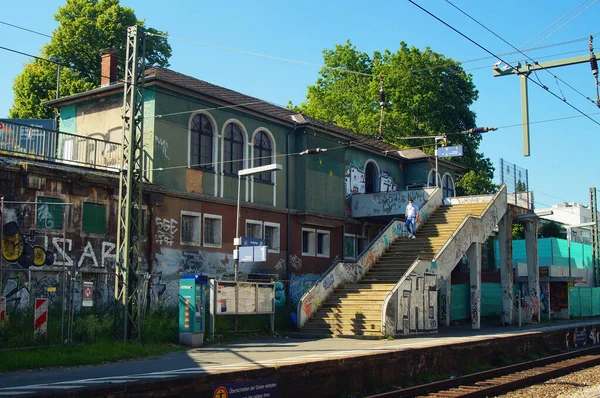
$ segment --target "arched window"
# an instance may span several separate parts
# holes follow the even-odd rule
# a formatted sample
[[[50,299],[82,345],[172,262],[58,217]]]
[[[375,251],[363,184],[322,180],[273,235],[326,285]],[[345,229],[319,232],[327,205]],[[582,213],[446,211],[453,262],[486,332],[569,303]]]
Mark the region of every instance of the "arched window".
[[[198,114],[193,117],[191,125],[191,137],[190,160],[190,167],[195,168],[199,168],[213,170],[213,128],[212,124],[207,116],[202,114]]]
[[[449,174],[445,174],[443,178],[443,185],[442,183],[443,191],[443,196],[444,198],[453,197],[455,196],[455,190],[454,183],[451,176]]]
[[[379,192],[379,172],[378,168],[374,162],[371,161],[366,164],[365,173],[365,193],[369,194],[370,193],[375,193]]]
[[[260,131],[255,135],[254,142],[254,163],[253,167],[256,167],[266,165],[273,163],[273,157],[272,159],[273,152],[271,140],[266,132]],[[272,172],[264,172],[260,174],[255,176],[255,180],[268,183],[272,182]]]
[[[429,173],[427,186],[430,187],[437,187],[438,185],[436,185],[436,172],[435,170],[431,170]],[[441,182],[438,176],[438,183],[439,183]]]
[[[231,123],[225,127],[224,142],[224,174],[233,174],[237,176],[237,172],[243,168],[243,160],[244,138],[241,129],[235,124]]]

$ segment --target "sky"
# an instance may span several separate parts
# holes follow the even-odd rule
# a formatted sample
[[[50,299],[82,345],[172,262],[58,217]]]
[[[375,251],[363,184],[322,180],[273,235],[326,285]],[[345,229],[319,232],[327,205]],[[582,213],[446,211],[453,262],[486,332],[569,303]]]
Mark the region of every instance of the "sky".
[[[522,147],[520,84],[518,76],[493,77],[492,66],[499,60],[406,0],[342,1],[289,1],[273,0],[239,1],[173,0],[167,3],[154,0],[121,0],[121,5],[134,9],[138,19],[146,19],[146,25],[169,33],[173,52],[169,69],[283,106],[290,101],[296,105],[304,100],[309,86],[316,82],[322,61],[322,51],[349,40],[361,51],[369,54],[387,49],[396,52],[401,41],[421,49],[426,47],[462,63],[465,70],[472,74],[479,97],[472,107],[477,116],[477,125],[499,128],[494,132],[484,134],[480,150],[497,168],[500,158],[528,170],[530,189],[534,191],[535,208],[544,208],[567,201],[590,205],[589,188],[600,186],[598,159],[600,137],[600,109],[596,105],[596,83],[588,63],[539,71],[529,76],[548,90],[529,82],[529,110],[531,155],[524,158]],[[599,0],[506,0],[502,2],[462,0],[413,0],[418,4],[486,49],[512,64],[519,59],[523,65],[525,58],[511,47],[534,48],[526,54],[537,63],[589,55],[589,34],[595,37],[596,53],[600,56]],[[3,6],[0,21],[50,35],[58,26],[53,17],[66,0],[29,0],[26,9],[21,2],[6,2]],[[0,49],[0,118],[7,117],[13,101],[11,85],[30,58]],[[37,56],[50,38],[0,24],[0,46]],[[457,7],[498,35],[500,39],[460,11]],[[262,54],[270,57],[253,56],[246,53]]]

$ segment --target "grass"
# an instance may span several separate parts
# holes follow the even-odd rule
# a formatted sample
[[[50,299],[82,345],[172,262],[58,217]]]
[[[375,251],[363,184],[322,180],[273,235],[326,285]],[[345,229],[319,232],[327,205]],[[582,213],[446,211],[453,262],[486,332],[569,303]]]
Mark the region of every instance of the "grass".
[[[23,350],[4,350],[0,356],[0,372],[5,372],[21,370],[54,367],[66,367],[95,364],[162,355],[183,350],[185,347],[169,343],[158,343],[150,345],[144,345],[137,343],[123,343],[106,341],[91,344],[73,345],[64,345]]]

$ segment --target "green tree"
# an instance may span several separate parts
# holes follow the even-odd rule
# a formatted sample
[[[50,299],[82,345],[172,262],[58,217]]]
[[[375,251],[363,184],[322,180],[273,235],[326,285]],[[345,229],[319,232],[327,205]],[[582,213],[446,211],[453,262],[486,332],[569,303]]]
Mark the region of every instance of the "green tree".
[[[518,181],[515,188],[516,188],[516,193],[523,193],[528,191],[526,184],[521,180],[518,180]]]
[[[469,170],[468,172],[464,173],[457,183],[456,186],[458,196],[462,196],[486,194],[494,193],[498,190],[498,186],[492,183],[491,181],[485,173],[481,171]]]
[[[448,145],[463,145],[464,156],[453,160],[474,171],[480,177],[491,181],[493,177],[493,166],[489,159],[477,152],[481,139],[481,135],[455,135],[451,134],[475,127],[475,115],[470,107],[477,98],[478,93],[472,81],[472,76],[466,73],[459,63],[427,48],[423,51],[401,42],[399,51],[374,52],[372,56],[357,50],[351,41],[332,49],[323,51],[324,64],[316,83],[308,88],[306,100],[296,107],[290,103],[289,107],[316,118],[371,137],[377,137],[380,119],[379,92],[381,75],[384,81],[385,101],[385,116],[383,122],[383,141],[402,147],[430,145],[426,151],[433,154],[433,139],[417,140],[401,140],[407,136],[435,136],[448,133]]]
[[[540,228],[540,235],[544,238],[559,238],[566,239],[566,233],[563,228],[560,224],[554,221],[546,221],[548,222],[543,222]]]
[[[163,34],[155,29],[146,27],[144,20],[138,20],[133,10],[120,5],[118,0],[66,0],[66,4],[59,8],[54,18],[59,24],[58,28],[54,31],[49,43],[42,48],[40,58],[26,64],[21,74],[16,77],[13,84],[14,96],[14,103],[9,113],[11,118],[53,118],[54,110],[41,104],[56,97],[56,87],[57,63],[45,61],[53,57],[60,59],[60,96],[71,95],[100,86],[101,67],[100,62],[100,49],[113,48],[118,50],[117,55],[119,60],[118,79],[124,76],[125,51],[128,26],[136,25],[144,27],[148,33]],[[145,62],[147,67],[155,65],[169,67],[168,59],[171,55],[171,48],[166,38],[161,36],[147,36]]]
[[[525,228],[523,224],[517,223],[513,223],[512,228],[512,239],[515,240],[520,240],[525,239]]]

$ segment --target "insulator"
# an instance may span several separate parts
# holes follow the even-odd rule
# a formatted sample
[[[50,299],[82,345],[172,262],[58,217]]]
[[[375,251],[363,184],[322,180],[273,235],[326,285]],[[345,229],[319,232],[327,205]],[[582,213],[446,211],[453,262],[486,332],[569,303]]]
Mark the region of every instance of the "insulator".
[[[590,58],[590,63],[592,72],[595,77],[598,77],[598,63],[595,55],[593,53]]]
[[[385,102],[385,94],[383,89],[382,87],[379,91],[379,100],[380,106],[384,106]]]

